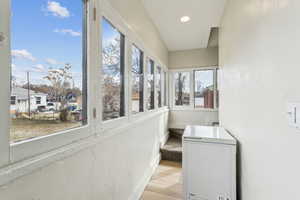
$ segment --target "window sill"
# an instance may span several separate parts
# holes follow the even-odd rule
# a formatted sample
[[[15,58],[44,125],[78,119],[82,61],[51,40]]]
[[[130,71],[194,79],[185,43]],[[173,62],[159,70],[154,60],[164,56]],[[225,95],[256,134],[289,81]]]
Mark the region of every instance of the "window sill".
[[[50,151],[78,141],[87,138],[92,135],[91,127],[90,125],[86,125],[80,127],[68,130],[63,131],[56,133],[28,140],[26,140],[22,142],[11,144],[11,155],[13,155],[11,158],[11,163],[20,162],[18,161],[24,160],[31,157],[42,154],[45,152],[49,152]]]
[[[212,109],[202,108],[198,108],[182,107],[173,107],[173,108],[169,110],[171,111],[185,111],[200,112],[217,112],[220,110],[216,109]]]
[[[149,119],[157,116],[169,111],[167,108],[162,108],[160,109],[147,111],[143,113],[139,113],[139,114],[135,116],[131,116],[131,118],[125,118],[121,121],[111,121],[111,123],[105,125],[111,125],[102,129],[102,131],[98,132],[97,135],[103,135],[106,137],[110,137],[114,135],[123,131],[124,130],[136,125],[136,124]]]

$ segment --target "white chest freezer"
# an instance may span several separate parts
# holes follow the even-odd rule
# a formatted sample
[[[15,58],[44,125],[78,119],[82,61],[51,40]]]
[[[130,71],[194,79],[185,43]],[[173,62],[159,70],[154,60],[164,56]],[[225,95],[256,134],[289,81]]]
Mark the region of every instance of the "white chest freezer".
[[[183,139],[183,174],[184,196],[184,200],[236,200],[236,149],[237,141],[223,128],[219,127],[197,126],[187,126],[184,132]]]

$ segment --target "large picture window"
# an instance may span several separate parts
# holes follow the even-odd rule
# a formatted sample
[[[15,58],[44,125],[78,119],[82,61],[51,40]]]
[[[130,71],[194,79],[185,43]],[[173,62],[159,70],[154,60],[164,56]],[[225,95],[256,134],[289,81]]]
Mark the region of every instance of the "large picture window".
[[[80,0],[72,1],[63,0],[49,1],[22,1],[12,0],[11,31],[11,54],[12,58],[11,83],[11,101],[10,112],[11,118],[10,141],[13,143],[37,137],[51,134],[81,126],[87,123],[86,84],[86,52],[84,46],[86,40],[84,20],[84,2]]]
[[[147,64],[147,109],[149,110],[153,110],[155,108],[154,101],[155,97],[154,96],[154,61],[150,59],[148,59]]]
[[[132,66],[131,70],[132,76],[132,98],[131,96],[132,104],[132,111],[135,115],[135,113],[143,112],[143,104],[144,106],[143,99],[143,90],[144,86],[143,72],[143,52],[134,45],[132,47]]]
[[[214,83],[214,71],[216,70],[196,70],[198,71],[194,71],[194,90],[195,88],[194,94],[194,98],[195,108],[208,108],[213,109],[214,107],[214,90],[215,92]]]
[[[189,106],[190,104],[190,73],[188,72],[177,72],[174,74],[175,92],[175,106]]]
[[[173,84],[174,88],[172,94],[173,102],[174,102],[172,106],[177,107],[177,109],[218,109],[219,94],[218,89],[217,81],[218,73],[218,68],[214,67],[209,67],[211,68],[206,68],[192,69],[184,71],[178,70],[180,71],[174,71],[171,77]]]
[[[124,79],[124,71],[125,67],[124,63],[125,41],[125,36],[121,33],[107,20],[104,17],[102,20],[102,56],[103,60],[102,71],[103,78],[102,93],[102,109],[103,107],[102,116],[104,121],[113,119],[125,116]]]

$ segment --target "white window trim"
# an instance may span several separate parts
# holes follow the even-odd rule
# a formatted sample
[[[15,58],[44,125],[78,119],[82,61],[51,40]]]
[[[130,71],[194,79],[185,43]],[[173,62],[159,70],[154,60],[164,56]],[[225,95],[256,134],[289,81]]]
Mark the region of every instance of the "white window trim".
[[[106,130],[111,130],[115,127],[129,123],[138,118],[136,117],[141,117],[146,116],[150,113],[163,110],[167,108],[166,106],[160,108],[159,109],[157,105],[155,84],[156,76],[156,65],[161,66],[161,69],[167,71],[167,69],[157,57],[152,54],[150,50],[145,47],[144,43],[125,21],[111,6],[106,0],[102,0],[98,18],[100,18],[99,21],[101,21],[103,17],[107,19],[118,31],[125,35],[125,69],[126,74],[125,77],[125,116],[118,118],[105,121],[101,121],[101,123],[98,123],[97,134],[103,134],[100,132],[106,132]],[[135,45],[143,52],[144,60],[144,111],[136,114],[131,113],[131,84],[131,46],[133,44]],[[147,60],[148,58],[154,61],[154,110],[147,110],[147,101],[146,97],[147,85]],[[102,119],[102,105],[100,105],[101,117]],[[102,38],[102,33],[99,37]],[[100,65],[102,68],[102,61]],[[100,33],[103,31],[101,29]]]
[[[170,94],[172,94],[171,98],[172,104],[172,110],[192,110],[194,106],[193,105],[193,96],[192,92],[193,84],[191,80],[192,80],[192,72],[194,71],[188,70],[180,70],[176,71],[171,71],[170,76],[171,83],[170,81],[171,88],[170,86],[172,93]],[[189,77],[190,83],[189,81],[190,93],[190,101],[189,105],[182,105],[184,106],[175,105],[175,86],[174,77],[175,73],[179,73],[177,72],[184,72],[189,73]]]
[[[216,72],[218,68],[217,66],[212,66],[210,67],[197,67],[184,69],[169,70],[169,78],[170,90],[169,94],[171,107],[171,110],[180,111],[184,110],[195,111],[218,112],[218,109],[216,105],[216,99],[217,93],[216,95],[217,90],[216,85],[217,81]],[[194,71],[200,71],[203,70],[214,70],[214,108],[195,108],[194,89]],[[175,103],[175,89],[174,78],[174,74],[179,72],[186,72],[190,73],[190,105],[188,106],[176,106]]]
[[[140,115],[145,112],[145,102],[144,104],[145,96],[145,83],[146,85],[145,76],[145,58],[146,60],[144,52],[139,48],[139,46],[134,43],[131,43],[131,47],[130,52],[132,52],[132,48],[134,47],[138,49],[139,49],[140,53],[142,53],[142,57],[141,58],[143,62],[142,64],[143,70],[143,75],[142,79],[143,83],[143,103],[143,111],[141,112],[133,113],[132,110],[132,86],[133,88],[132,81],[132,56],[131,54],[129,60],[130,64],[130,67],[128,72],[129,74],[129,86],[128,84],[129,92],[129,97],[128,102],[129,102],[128,106],[129,110],[129,118],[131,118],[134,116]]]
[[[0,135],[0,167],[9,164],[9,160],[10,150],[9,145],[10,115],[10,109],[9,111],[10,103],[10,74],[11,66],[10,68],[11,63],[10,58],[10,49],[9,45],[10,37],[9,32],[10,28],[10,20],[1,20],[4,22],[0,24],[0,33],[2,33],[4,37],[4,41],[0,42],[0,57],[2,68],[1,66],[0,80],[5,84],[0,84],[0,89],[1,93],[0,98],[0,108],[1,112],[0,119],[0,128],[1,126]],[[0,19],[9,19],[10,13],[10,1],[0,1]]]
[[[92,56],[87,56],[87,65],[86,63],[87,71],[87,82],[88,94],[87,109],[87,124],[80,127],[68,130],[64,130],[56,133],[27,140],[20,142],[14,143],[10,145],[10,163],[17,162],[31,157],[37,155],[56,149],[65,145],[93,135],[92,127],[94,123],[94,121],[91,114],[93,109],[90,105],[95,104],[93,96],[94,91],[92,91],[93,86],[96,79],[93,75],[94,74],[90,66],[93,66],[92,59],[89,58]],[[87,37],[86,41],[87,49],[87,55],[94,50],[90,38],[94,34],[93,31],[94,23],[96,23],[92,20],[93,3],[95,3],[91,0],[85,2],[87,15],[86,13],[87,22],[86,27]]]

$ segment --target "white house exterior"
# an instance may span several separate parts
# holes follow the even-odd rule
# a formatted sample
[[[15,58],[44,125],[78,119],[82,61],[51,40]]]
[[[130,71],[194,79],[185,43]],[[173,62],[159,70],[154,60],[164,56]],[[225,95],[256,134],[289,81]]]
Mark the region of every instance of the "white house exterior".
[[[12,114],[13,113],[20,112],[20,113],[24,112],[28,112],[29,107],[28,104],[28,90],[23,88],[17,87],[13,87],[11,93],[11,98],[10,105],[11,103],[10,109]],[[47,94],[43,93],[38,93],[32,90],[29,90],[30,100],[30,111],[35,111],[40,107],[46,107],[47,105]]]

